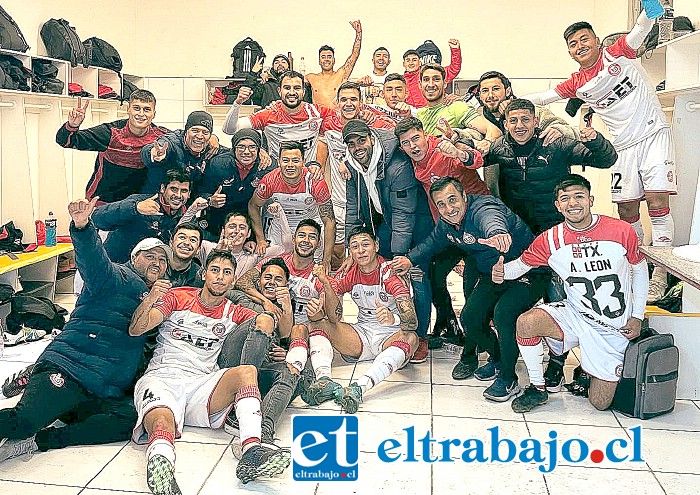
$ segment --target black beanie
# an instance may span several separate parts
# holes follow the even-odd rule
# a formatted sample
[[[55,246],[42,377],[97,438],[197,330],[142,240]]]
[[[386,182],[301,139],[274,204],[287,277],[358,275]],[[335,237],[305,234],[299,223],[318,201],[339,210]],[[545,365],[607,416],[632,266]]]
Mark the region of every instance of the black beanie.
[[[245,139],[249,139],[253,141],[260,149],[262,140],[260,135],[257,131],[253,129],[245,128],[237,131],[232,137],[232,148],[235,148],[239,142]]]
[[[286,55],[280,54],[278,54],[273,58],[272,63],[274,66],[274,63],[277,59],[282,58],[286,61],[290,69],[291,69],[291,64],[289,59]]]
[[[213,132],[213,117],[208,113],[204,111],[195,111],[190,113],[187,119],[185,127],[185,131],[194,126],[200,126],[205,128],[209,130],[209,132]]]

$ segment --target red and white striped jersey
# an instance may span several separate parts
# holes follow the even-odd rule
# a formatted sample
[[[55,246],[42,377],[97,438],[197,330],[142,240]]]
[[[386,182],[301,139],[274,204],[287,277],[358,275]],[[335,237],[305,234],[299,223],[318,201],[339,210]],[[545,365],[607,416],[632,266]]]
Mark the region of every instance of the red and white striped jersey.
[[[410,297],[410,291],[404,280],[391,273],[390,262],[379,256],[379,265],[375,270],[369,273],[363,273],[357,264],[353,265],[346,276],[338,275],[334,280],[333,288],[338,296],[350,292],[353,302],[358,306],[358,323],[364,323],[379,324],[376,318],[376,310],[378,305],[387,307],[392,314],[399,315],[395,298],[404,297]]]
[[[591,226],[584,230],[574,230],[564,222],[555,226],[540,234],[522,255],[521,260],[527,265],[533,267],[548,265],[563,279],[568,303],[583,315],[605,327],[616,329],[623,327],[632,315],[632,289],[630,264],[635,265],[643,261],[644,257],[639,250],[638,239],[635,232],[630,224],[621,220],[601,215],[595,215]]]
[[[563,98],[580,98],[590,105],[606,124],[613,139],[613,144],[617,150],[625,149],[641,141],[660,129],[669,127],[654,88],[641,64],[636,58],[636,52],[627,43],[625,35],[612,45],[603,49],[597,63],[589,68],[580,70],[572,75],[570,79],[557,85],[555,90]]]
[[[233,303],[227,299],[215,307],[206,306],[200,298],[201,289],[188,287],[170,289],[153,307],[162,312],[165,318],[159,329],[156,348],[147,370],[175,367],[193,374],[207,374],[218,370],[217,359],[226,336],[235,330],[242,323],[256,317],[258,313]]]

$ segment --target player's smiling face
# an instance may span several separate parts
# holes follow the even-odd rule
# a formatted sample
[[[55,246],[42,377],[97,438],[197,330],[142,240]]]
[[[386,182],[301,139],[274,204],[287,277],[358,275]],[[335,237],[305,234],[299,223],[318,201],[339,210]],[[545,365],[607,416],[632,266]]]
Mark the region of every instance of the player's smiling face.
[[[413,161],[420,162],[426,157],[429,147],[427,136],[423,130],[411,129],[400,135],[399,139],[400,147]]]
[[[374,53],[373,58],[373,64],[375,72],[382,73],[385,71],[390,62],[389,52],[385,50],[379,50]]]
[[[507,111],[504,123],[506,129],[515,142],[521,145],[526,144],[533,136],[538,122],[535,116],[531,111],[524,109],[517,109],[519,110]]]
[[[184,138],[184,142],[186,146],[192,153],[197,154],[202,153],[209,143],[211,135],[211,131],[203,126],[191,126],[185,133]]]
[[[319,55],[319,64],[323,71],[332,71],[335,61],[334,55],[332,51],[328,50],[322,50]]]
[[[444,95],[444,80],[441,73],[438,70],[428,69],[424,71],[420,81],[421,92],[428,102],[435,102],[440,100]]]
[[[284,180],[289,183],[296,184],[301,177],[304,165],[303,158],[301,151],[296,149],[283,149],[280,153],[279,165]]]
[[[251,166],[257,160],[259,148],[252,139],[242,139],[235,147],[235,157],[238,162],[245,167]]]
[[[404,60],[403,65],[407,73],[408,72],[414,72],[419,70],[421,64],[420,59],[418,55],[412,54],[405,57]]]
[[[466,197],[464,193],[460,193],[454,185],[450,184],[440,191],[436,191],[432,194],[432,198],[438,210],[440,216],[447,222],[453,225],[458,226],[462,221],[465,215],[467,207]]]
[[[359,92],[351,88],[346,89],[342,89],[338,96],[338,104],[341,114],[344,119],[349,120],[357,118],[360,108],[360,97]]]
[[[134,269],[139,275],[150,283],[152,283],[165,276],[167,268],[167,256],[165,250],[160,247],[155,247],[149,250],[139,252],[131,259]]]
[[[483,105],[493,112],[497,111],[500,104],[502,102],[511,94],[511,88],[506,89],[500,78],[496,77],[483,80],[479,86],[479,98]]]
[[[596,37],[594,32],[589,29],[582,29],[573,33],[567,40],[567,46],[571,57],[583,68],[588,68],[595,64],[600,54],[600,40]]]
[[[282,79],[279,90],[281,100],[285,106],[291,109],[297,108],[303,100],[304,92],[304,85],[302,79],[295,77],[286,77]]]
[[[185,229],[180,229],[171,240],[170,245],[173,251],[173,256],[182,261],[187,261],[192,259],[195,255],[200,246],[201,241],[199,232],[195,230]]]
[[[270,265],[265,268],[261,274],[259,283],[262,294],[268,299],[272,301],[276,301],[276,291],[278,287],[283,287],[287,285],[287,279],[285,273],[281,267],[274,265]]]
[[[576,228],[586,228],[591,224],[592,220],[591,208],[593,204],[593,198],[588,190],[584,186],[575,185],[558,192],[555,202],[556,208],[564,217],[568,224]]]
[[[137,130],[142,131],[150,126],[155,115],[155,102],[147,102],[136,99],[132,100],[127,108],[127,112],[129,125],[132,130]]]
[[[167,186],[161,185],[161,194],[164,204],[172,209],[176,210],[184,206],[188,201],[190,194],[189,182],[171,181]]]
[[[319,233],[313,226],[305,225],[298,228],[295,234],[294,241],[294,248],[297,255],[302,258],[309,258],[314,254],[319,242]]]
[[[240,215],[234,215],[228,220],[223,229],[223,237],[226,242],[229,243],[229,247],[238,247],[244,244],[250,233],[250,229],[246,220],[246,218]]]
[[[374,143],[374,139],[372,135],[365,136],[351,135],[348,139],[347,143],[348,151],[356,162],[365,168],[370,162],[372,155]]]
[[[407,96],[406,85],[402,80],[393,80],[384,84],[383,89],[384,97],[387,104],[391,109],[395,109],[397,103],[405,101]]]
[[[228,290],[232,287],[234,281],[235,269],[230,260],[222,258],[214,258],[209,264],[203,276],[205,289],[212,295],[219,297],[225,295]]]
[[[349,252],[354,262],[360,267],[365,267],[374,263],[377,261],[378,243],[372,240],[370,236],[365,233],[353,236],[349,239]]]

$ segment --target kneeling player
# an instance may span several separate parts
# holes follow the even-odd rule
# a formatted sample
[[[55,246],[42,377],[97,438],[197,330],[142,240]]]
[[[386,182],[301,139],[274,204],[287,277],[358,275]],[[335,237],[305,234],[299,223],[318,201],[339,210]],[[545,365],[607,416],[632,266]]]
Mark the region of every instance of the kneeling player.
[[[310,358],[317,380],[302,395],[302,399],[312,406],[334,398],[346,413],[356,413],[365,393],[409,361],[418,345],[416,312],[407,283],[391,272],[390,263],[378,255],[379,244],[371,229],[359,226],[349,236],[349,251],[355,263],[345,277],[329,280],[322,267],[316,267],[315,272],[325,289],[320,299],[314,299],[306,306],[309,317],[309,342]],[[333,347],[346,358],[361,361],[374,359],[373,365],[356,381],[344,388],[330,379]],[[358,321],[355,325],[337,321],[342,315],[342,307],[339,296],[351,291],[353,300],[358,307]],[[322,306],[326,309],[328,317],[319,319]]]
[[[566,221],[540,234],[529,248],[517,259],[503,265],[502,259],[493,268],[493,280],[497,283],[519,277],[534,267],[548,265],[565,281],[566,301],[541,305],[521,315],[517,322],[517,338],[520,351],[527,367],[531,383],[522,396],[513,400],[512,407],[515,412],[526,412],[546,402],[548,398],[542,371],[543,346],[540,338],[545,337],[550,347],[557,355],[579,345],[581,353],[581,366],[592,376],[588,400],[599,410],[607,409],[612,402],[621,373],[625,350],[629,340],[637,337],[640,333],[649,283],[646,261],[639,251],[638,238],[630,224],[618,219],[590,213],[594,198],[590,195],[590,183],[582,176],[571,174],[555,187],[555,205]]]
[[[148,443],[147,482],[152,492],[158,494],[180,494],[174,475],[174,437],[180,437],[184,425],[220,428],[233,404],[239,420],[243,455],[235,473],[244,484],[258,477],[279,474],[288,466],[290,458],[289,450],[264,447],[260,445],[261,429],[260,394],[257,385],[257,371],[253,365],[219,370],[217,359],[225,336],[249,319],[256,318],[256,328],[271,335],[275,328],[275,320],[268,314],[257,315],[253,311],[232,303],[224,297],[233,284],[235,261],[229,252],[213,251],[207,258],[202,289],[184,287],[165,291],[166,284],[156,283],[134,314],[129,330],[131,335],[140,335],[163,323],[157,337],[157,346],[146,373],[136,384],[134,395],[139,418],[132,438],[137,443]]]

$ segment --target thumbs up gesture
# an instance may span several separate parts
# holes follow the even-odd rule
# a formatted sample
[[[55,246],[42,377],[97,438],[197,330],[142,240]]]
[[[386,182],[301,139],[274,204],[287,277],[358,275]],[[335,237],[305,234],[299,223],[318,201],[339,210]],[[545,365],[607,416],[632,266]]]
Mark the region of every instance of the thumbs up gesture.
[[[375,300],[375,304],[377,308],[376,313],[377,320],[380,324],[388,326],[395,324],[395,319],[393,313],[390,312],[388,308],[382,305],[381,301],[377,298]]]
[[[168,141],[161,145],[157,140],[153,142],[154,146],[151,149],[151,160],[155,162],[159,162],[165,159],[168,147]]]
[[[69,203],[68,208],[69,213],[76,227],[80,229],[84,228],[88,223],[91,215],[94,210],[99,197],[95,196],[89,201],[85,199],[76,200]]]
[[[323,317],[323,311],[325,303],[325,293],[322,292],[318,298],[314,298],[310,299],[306,306],[305,310],[309,318],[313,320],[317,320]]]
[[[224,206],[226,202],[226,194],[222,194],[222,186],[220,185],[216,191],[210,196],[209,201],[210,206],[216,208],[220,208]]]
[[[84,106],[82,105],[82,101],[81,97],[78,97],[77,102],[77,106],[71,110],[68,116],[68,124],[70,127],[77,128],[81,125],[84,119],[87,108],[89,104],[89,100],[86,99]]]
[[[139,213],[143,215],[156,215],[161,216],[164,214],[161,212],[160,205],[158,199],[159,194],[157,193],[151,197],[137,203],[136,208]]]
[[[492,279],[493,283],[498,284],[502,284],[504,281],[504,256],[499,256],[497,263],[493,266],[492,271]]]

